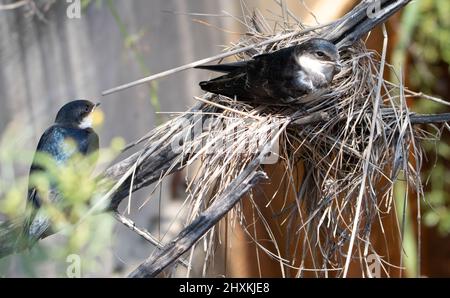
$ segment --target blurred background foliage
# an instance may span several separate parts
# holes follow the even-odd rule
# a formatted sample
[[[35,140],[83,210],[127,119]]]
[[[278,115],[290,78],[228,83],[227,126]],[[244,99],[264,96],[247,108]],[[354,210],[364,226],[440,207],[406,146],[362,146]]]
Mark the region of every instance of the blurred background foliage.
[[[450,0],[422,0],[412,4],[406,9],[414,11],[410,21],[404,19],[404,26],[412,26],[412,40],[407,48],[409,56],[408,63],[409,70],[408,83],[411,89],[432,95],[450,101]],[[428,159],[423,176],[424,181],[429,181],[426,185],[426,201],[423,205],[424,209],[424,223],[429,226],[436,227],[442,236],[448,236],[450,231],[450,135],[448,127],[442,131],[442,141],[424,144]],[[425,100],[413,104],[413,110],[422,113],[436,113],[449,112],[450,108]],[[413,5],[418,6],[415,10]],[[409,12],[405,11],[405,16]]]

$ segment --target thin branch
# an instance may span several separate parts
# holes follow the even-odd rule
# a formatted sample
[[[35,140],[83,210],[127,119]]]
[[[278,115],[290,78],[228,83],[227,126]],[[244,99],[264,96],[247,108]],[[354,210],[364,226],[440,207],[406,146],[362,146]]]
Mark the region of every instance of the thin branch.
[[[118,212],[114,212],[114,216],[116,219],[118,221],[141,237],[145,240],[153,245],[159,250],[160,250],[165,247],[149,232],[146,229],[138,228],[135,223],[130,219],[122,215]],[[176,260],[185,267],[187,268],[191,267],[190,266],[188,261],[181,259]]]
[[[412,124],[424,124],[443,123],[450,122],[450,113],[443,113],[441,114],[413,114],[410,116],[410,120]]]
[[[326,35],[326,38],[335,42],[340,48],[350,46],[360,39],[378,25],[383,23],[396,12],[412,1],[410,0],[379,0],[375,1],[371,0],[364,0],[341,19],[342,20],[337,26],[333,26],[333,30]],[[381,11],[376,11],[379,7]]]
[[[148,259],[128,276],[134,278],[154,277],[175,261],[188,250],[234,207],[239,200],[250,190],[255,186],[263,179],[267,177],[264,172],[254,172],[259,164],[254,164],[246,169],[242,174],[229,185],[223,195],[213,202],[210,207],[203,212],[197,219],[179,233],[179,235],[162,250],[153,257]]]
[[[285,3],[282,4],[281,0],[275,0],[276,3],[281,6],[283,5],[284,6],[286,10],[285,11],[287,12],[288,16],[295,20],[296,23],[299,24],[301,23],[297,16],[287,7]]]
[[[0,10],[13,10],[21,7],[30,4],[31,0],[23,0],[8,4],[0,4]]]

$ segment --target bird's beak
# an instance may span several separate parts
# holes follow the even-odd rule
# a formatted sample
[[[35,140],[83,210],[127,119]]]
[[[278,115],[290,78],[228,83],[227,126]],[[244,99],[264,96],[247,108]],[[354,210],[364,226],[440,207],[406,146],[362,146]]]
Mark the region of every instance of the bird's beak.
[[[95,103],[92,107],[92,108],[90,112],[91,113],[93,113],[100,105],[100,103]]]

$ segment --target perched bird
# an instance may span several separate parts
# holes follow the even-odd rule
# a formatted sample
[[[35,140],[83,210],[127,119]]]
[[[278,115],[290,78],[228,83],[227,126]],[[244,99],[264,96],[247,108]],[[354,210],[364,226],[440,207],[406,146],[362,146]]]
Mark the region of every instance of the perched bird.
[[[53,160],[56,165],[63,166],[74,156],[78,154],[86,156],[96,152],[99,147],[99,139],[92,127],[93,113],[98,105],[86,100],[76,100],[66,104],[61,108],[57,114],[54,124],[47,129],[40,138],[32,165],[30,171],[30,176],[36,173],[46,171],[38,161],[38,154],[45,154]],[[32,245],[38,240],[45,237],[51,226],[51,221],[45,213],[40,213],[39,211],[43,203],[41,196],[35,186],[29,183],[27,206],[28,213],[25,222],[22,241],[26,241],[27,248]],[[55,186],[52,182],[48,196],[48,201],[52,204],[57,204],[57,200],[61,200],[56,184]],[[91,165],[93,170],[95,165]]]
[[[207,81],[201,82],[200,87],[205,91],[241,100],[278,102],[279,101],[289,102],[304,95],[309,94],[329,86],[335,75],[341,71],[338,50],[334,44],[324,39],[314,38],[297,45],[282,49],[274,52],[253,57],[251,60],[227,64],[199,66],[197,68],[226,73],[226,75]]]

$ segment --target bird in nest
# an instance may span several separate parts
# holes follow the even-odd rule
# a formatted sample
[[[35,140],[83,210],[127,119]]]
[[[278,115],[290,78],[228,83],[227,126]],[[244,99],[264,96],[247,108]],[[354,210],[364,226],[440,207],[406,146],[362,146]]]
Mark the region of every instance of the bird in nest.
[[[197,68],[218,72],[227,73],[223,76],[207,81],[200,82],[200,86],[204,91],[225,96],[234,99],[246,101],[259,101],[276,103],[280,101],[289,103],[297,99],[326,89],[331,83],[335,75],[341,71],[340,57],[337,47],[329,41],[321,38],[313,38],[302,43],[273,52],[256,56],[249,60],[226,64],[197,66]]]

